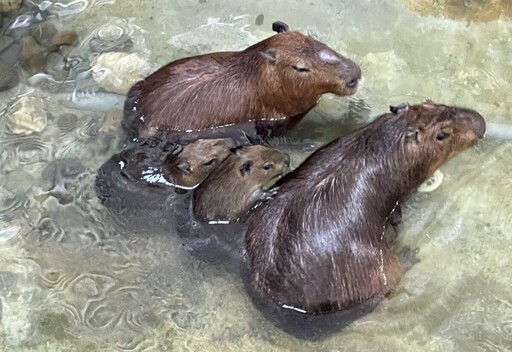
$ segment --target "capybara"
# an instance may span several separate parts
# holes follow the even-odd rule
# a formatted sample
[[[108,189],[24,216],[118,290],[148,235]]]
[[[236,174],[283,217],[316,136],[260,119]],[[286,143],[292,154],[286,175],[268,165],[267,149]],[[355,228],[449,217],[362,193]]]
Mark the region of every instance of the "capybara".
[[[130,135],[145,137],[179,131],[184,137],[189,132],[204,130],[217,136],[224,128],[253,121],[258,121],[256,131],[283,130],[297,124],[307,112],[314,107],[325,92],[343,96],[355,93],[361,76],[361,71],[358,65],[312,37],[292,30],[284,22],[275,22],[272,27],[276,34],[239,52],[219,52],[184,58],[170,63],[134,85],[129,92],[125,105],[125,116],[123,125]],[[195,138],[206,137],[192,133]]]
[[[173,222],[172,209],[177,193],[186,193],[198,185],[216,167],[230,154],[234,144],[232,140],[226,139],[198,140],[191,144],[184,146],[156,138],[151,138],[132,143],[120,153],[113,156],[99,168],[95,182],[96,193],[101,202],[124,223],[136,223],[138,228],[145,229],[152,224]]]
[[[230,156],[217,168],[194,190],[190,200],[183,205],[182,209],[177,210],[176,222],[178,227],[178,232],[187,251],[205,261],[211,262],[240,264],[244,259],[244,230],[243,221],[248,213],[258,202],[266,200],[272,197],[274,192],[265,191],[264,187],[286,173],[289,168],[289,156],[277,150],[259,145],[235,148]]]
[[[400,222],[400,204],[442,164],[483,137],[485,130],[485,122],[482,115],[472,110],[427,102],[416,105],[401,105],[390,108],[391,112],[380,116],[370,124],[332,142],[317,150],[296,169],[277,182],[278,192],[272,199],[258,207],[249,216],[246,237],[249,276],[247,286],[257,305],[267,313],[284,329],[301,337],[318,338],[329,329],[341,327],[373,309],[382,297],[394,289],[402,277],[403,270],[397,256],[390,247],[396,232],[392,229]],[[334,312],[342,313],[339,321],[333,320]],[[328,316],[329,324],[321,326],[323,316]],[[300,325],[309,327],[303,331],[293,331]]]
[[[244,215],[256,202],[270,198],[275,193],[262,189],[265,185],[286,173],[289,167],[289,156],[277,150],[259,145],[238,148],[195,189],[193,196],[193,212],[197,219],[204,221],[234,221]]]

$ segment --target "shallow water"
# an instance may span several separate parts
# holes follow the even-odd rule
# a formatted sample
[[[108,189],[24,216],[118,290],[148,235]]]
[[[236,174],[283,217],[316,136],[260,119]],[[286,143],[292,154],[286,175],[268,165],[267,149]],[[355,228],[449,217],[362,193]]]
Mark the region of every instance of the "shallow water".
[[[371,120],[386,110],[388,105],[405,101],[413,103],[429,98],[440,103],[463,105],[480,111],[489,122],[512,125],[512,41],[512,18],[504,16],[483,23],[424,16],[407,8],[400,0],[295,1],[227,2],[179,0],[163,1],[84,0],[80,1],[42,2],[63,28],[77,30],[81,43],[67,54],[76,61],[67,86],[46,81],[27,85],[27,74],[20,77],[21,84],[0,94],[0,351],[84,351],[97,350],[146,351],[507,351],[512,349],[512,137],[488,135],[477,147],[464,152],[442,167],[444,183],[432,193],[414,195],[405,207],[398,247],[416,248],[419,261],[405,275],[394,295],[382,301],[375,311],[318,344],[298,340],[276,329],[253,307],[237,274],[197,261],[182,250],[178,238],[157,228],[131,231],[117,224],[95,196],[93,182],[97,168],[121,148],[119,126],[105,124],[106,114],[116,114],[118,97],[101,91],[88,74],[88,62],[94,55],[87,45],[101,29],[119,42],[101,44],[124,46],[123,35],[132,39],[127,51],[136,53],[156,67],[179,57],[216,50],[239,50],[272,34],[270,28],[273,20],[282,20],[303,31],[308,31],[361,64],[365,81],[358,93],[349,98],[326,96],[299,126],[293,135],[319,145]],[[7,127],[7,117],[14,113],[24,96],[33,99],[26,104],[36,106],[38,133],[14,134]],[[68,100],[74,89],[90,92],[80,99]],[[305,153],[293,156],[294,166],[305,157]],[[256,25],[256,16],[264,14],[263,25]],[[120,37],[115,28],[125,29]],[[76,118],[62,116],[71,112]]]

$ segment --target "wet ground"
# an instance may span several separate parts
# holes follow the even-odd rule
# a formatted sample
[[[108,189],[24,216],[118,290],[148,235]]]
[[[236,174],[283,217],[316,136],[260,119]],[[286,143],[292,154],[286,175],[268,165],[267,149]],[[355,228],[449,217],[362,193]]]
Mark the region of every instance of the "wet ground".
[[[264,1],[252,3],[178,0],[142,2],[117,0],[25,1],[18,10],[17,1],[0,1],[3,25],[0,47],[0,351],[144,351],[510,351],[512,343],[512,136],[503,126],[512,124],[512,41],[512,20],[499,1],[486,10],[485,22],[470,13],[481,10],[477,1],[449,1],[449,8],[410,5],[414,0],[313,1]],[[123,95],[133,80],[178,57],[218,50],[238,50],[271,35],[271,22],[282,19],[292,27],[312,34],[361,64],[365,81],[358,93],[349,98],[326,96],[294,132],[294,137],[319,145],[353,129],[387,110],[388,105],[403,102],[415,103],[428,98],[441,103],[462,105],[478,110],[494,127],[477,147],[467,150],[441,168],[445,180],[434,192],[415,194],[405,206],[398,249],[407,246],[416,250],[419,261],[406,274],[394,295],[385,299],[375,311],[318,344],[297,340],[276,329],[252,306],[238,275],[187,256],[175,234],[156,226],[132,229],[117,223],[96,198],[93,185],[97,167],[122,148],[119,121]],[[114,79],[111,70],[126,69],[123,80]],[[294,154],[294,167],[307,154]]]

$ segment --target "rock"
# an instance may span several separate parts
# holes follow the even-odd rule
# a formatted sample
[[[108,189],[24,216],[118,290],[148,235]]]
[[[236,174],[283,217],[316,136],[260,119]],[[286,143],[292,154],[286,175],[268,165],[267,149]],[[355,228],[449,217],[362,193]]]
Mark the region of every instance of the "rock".
[[[22,2],[22,0],[0,0],[0,13],[7,13],[5,12],[13,11],[19,9]]]
[[[44,68],[46,61],[46,57],[47,51],[37,43],[35,39],[30,36],[26,36],[21,39],[20,46],[20,51],[19,56],[20,62],[23,68],[31,74],[39,72]]]
[[[77,120],[78,119],[76,115],[71,113],[66,113],[59,116],[56,123],[59,129],[64,132],[69,132],[73,130],[76,126]]]
[[[126,94],[133,85],[147,76],[152,72],[152,67],[143,59],[135,53],[130,54],[122,52],[109,52],[101,54],[92,61],[91,65],[93,78],[98,85],[108,91],[122,94]]]
[[[17,70],[13,67],[5,63],[1,60],[0,61],[0,91],[2,91],[10,89],[14,87],[19,83],[19,79]]]
[[[50,51],[54,51],[58,50],[60,46],[65,45],[73,45],[77,41],[78,37],[77,33],[74,31],[62,31],[64,32],[59,32],[54,35],[51,41]]]
[[[63,81],[68,78],[69,74],[69,69],[66,65],[66,62],[63,56],[57,53],[51,52],[53,53],[49,53],[46,59],[46,67],[45,72],[49,73],[55,80],[59,81]]]
[[[48,22],[43,22],[31,28],[29,33],[39,44],[45,47],[49,48],[51,45],[53,37],[57,34],[57,30],[53,23],[46,21]]]
[[[18,64],[19,50],[20,46],[19,43],[7,40],[3,42],[7,45],[6,46],[0,53],[0,59],[5,63],[9,65],[14,66],[17,62]]]
[[[7,36],[1,35],[0,36],[0,53],[7,49],[13,42],[13,39]],[[1,19],[1,15],[0,17]]]
[[[48,120],[46,108],[42,100],[38,98],[29,96],[24,96],[12,105],[7,112],[7,123],[12,133],[19,134],[25,134],[25,135],[44,130],[48,123]]]
[[[120,51],[129,51],[133,46],[133,42],[130,37],[130,31],[126,27],[115,24],[106,24],[99,28],[89,41],[89,47],[92,52],[103,53],[101,52]]]

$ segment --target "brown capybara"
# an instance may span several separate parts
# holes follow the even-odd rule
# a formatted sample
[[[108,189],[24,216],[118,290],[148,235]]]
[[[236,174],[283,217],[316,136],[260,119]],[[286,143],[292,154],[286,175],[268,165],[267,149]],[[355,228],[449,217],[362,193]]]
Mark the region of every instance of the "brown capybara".
[[[239,147],[195,189],[193,197],[193,211],[196,218],[203,221],[235,221],[246,213],[256,202],[271,198],[274,193],[263,189],[265,185],[283,175],[288,171],[290,159],[288,155],[277,150],[260,145]]]
[[[212,139],[200,139],[184,146],[155,137],[151,137],[134,143],[128,148],[120,153],[122,164],[121,172],[124,176],[133,181],[139,181],[157,185],[173,186],[182,189],[192,189],[196,187],[219,165],[231,154],[231,149],[235,147],[234,141],[228,138]]]
[[[155,138],[151,138],[133,143],[120,153],[113,156],[99,168],[95,182],[95,190],[100,201],[124,224],[128,224],[141,230],[146,230],[154,224],[166,224],[174,218],[170,215],[178,193],[185,193],[196,186],[231,153],[231,149],[234,145],[232,140],[228,139],[200,140],[184,147],[178,144]]]
[[[181,208],[176,208],[176,222],[179,234],[187,251],[193,255],[211,263],[240,264],[245,258],[243,229],[245,216],[257,202],[266,200],[272,197],[275,192],[264,191],[264,187],[286,173],[289,168],[289,156],[277,150],[259,145],[235,148],[230,156],[203,181],[194,191],[190,200],[184,203]]]
[[[391,112],[381,116],[367,126],[336,140],[317,150],[296,169],[277,182],[277,194],[249,215],[246,237],[249,276],[247,286],[257,305],[263,309],[273,305],[273,317],[283,329],[302,337],[317,338],[327,331],[316,328],[321,324],[321,316],[335,316],[334,312],[348,314],[339,316],[346,321],[331,321],[321,329],[343,326],[361,315],[371,311],[382,297],[395,288],[403,274],[400,262],[390,247],[394,231],[387,231],[398,224],[400,204],[442,164],[483,137],[485,130],[485,122],[481,115],[472,110],[437,104],[428,101],[422,104],[391,107]],[[307,331],[293,332],[293,325],[286,321],[291,316],[298,317],[296,326],[305,326],[307,318],[312,322]]]
[[[239,52],[218,52],[181,59],[170,63],[134,85],[129,92],[125,105],[125,117],[123,125],[130,135],[146,137],[164,133],[206,130],[216,132],[216,128],[255,121],[261,121],[261,128],[266,129],[291,127],[300,121],[305,114],[316,105],[323,93],[332,93],[343,96],[355,93],[362,73],[358,65],[312,37],[290,30],[287,24],[275,22],[272,27],[276,34]]]

